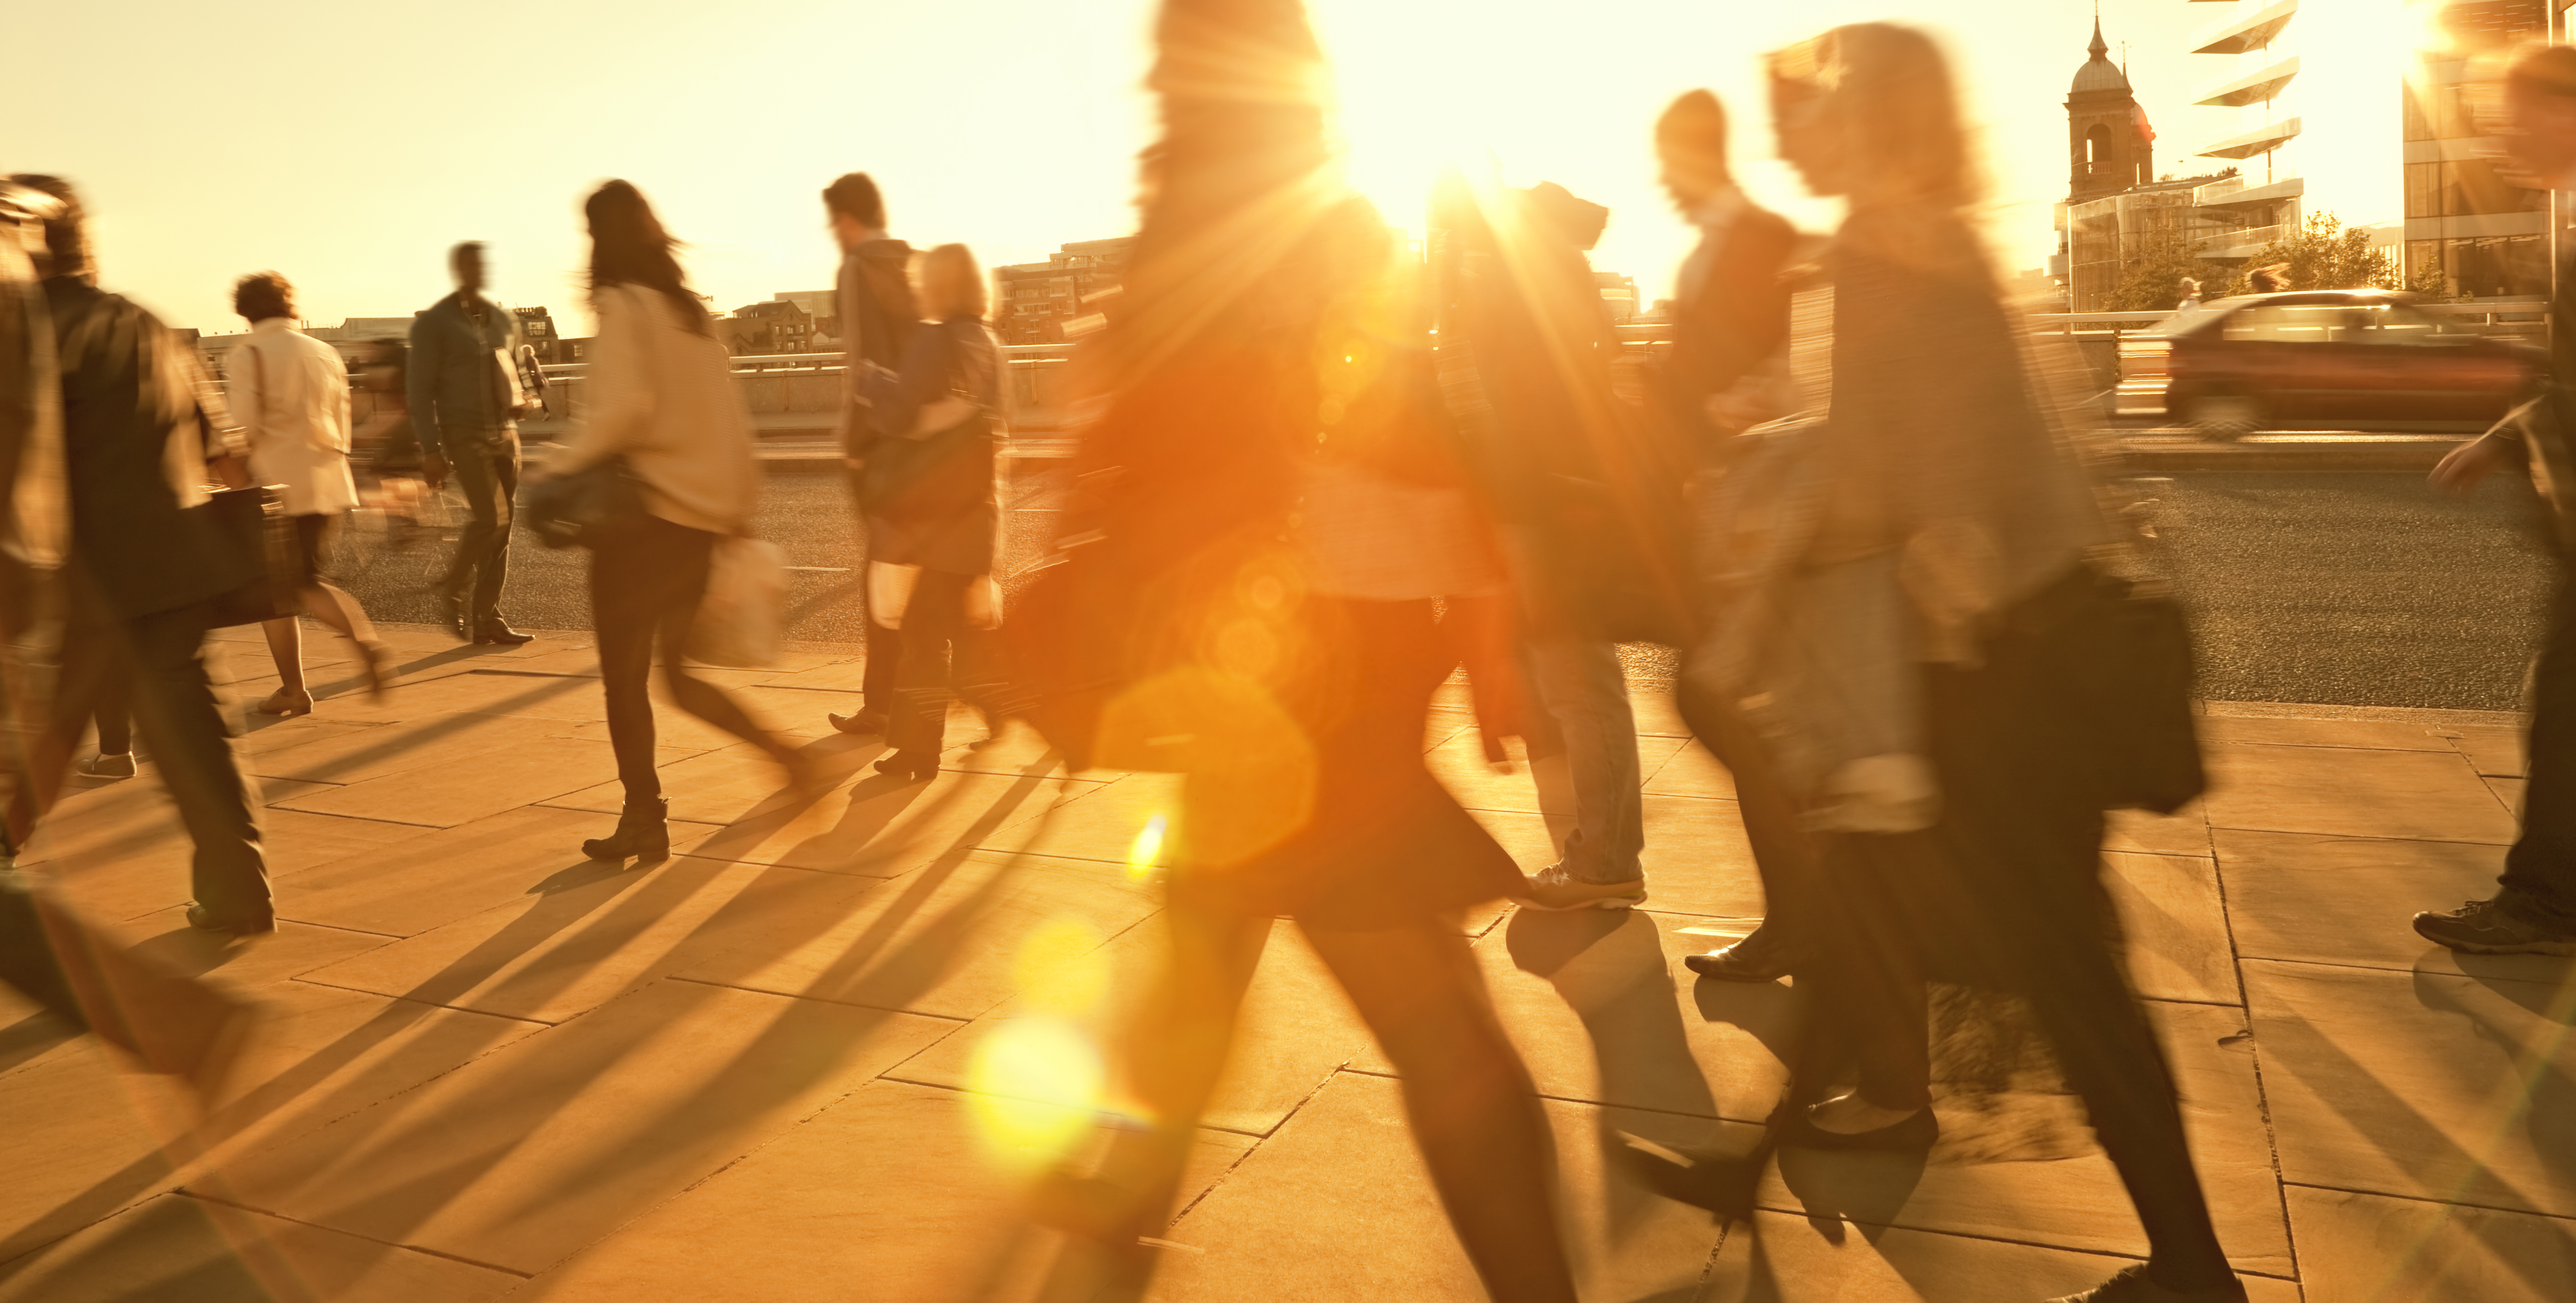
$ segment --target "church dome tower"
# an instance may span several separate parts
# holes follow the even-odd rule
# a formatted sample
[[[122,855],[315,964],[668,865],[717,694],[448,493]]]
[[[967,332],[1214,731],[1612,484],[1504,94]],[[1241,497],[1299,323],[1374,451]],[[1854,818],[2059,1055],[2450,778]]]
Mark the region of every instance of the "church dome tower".
[[[2144,126],[2144,118],[2125,73],[2107,58],[2109,50],[2097,18],[2086,61],[2075,74],[2066,104],[2069,120],[2070,164],[2069,202],[2081,202],[2110,195],[2153,180],[2152,145]]]

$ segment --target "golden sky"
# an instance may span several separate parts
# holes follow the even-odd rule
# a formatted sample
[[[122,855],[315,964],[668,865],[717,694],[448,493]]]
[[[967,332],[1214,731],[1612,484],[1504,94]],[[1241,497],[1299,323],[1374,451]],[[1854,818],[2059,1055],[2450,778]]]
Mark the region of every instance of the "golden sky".
[[[962,239],[989,263],[1038,260],[1059,243],[1131,231],[1132,157],[1152,131],[1141,81],[1151,0],[774,0],[756,5],[652,0],[451,0],[398,6],[273,0],[251,7],[155,0],[97,0],[12,14],[22,100],[0,145],[0,168],[59,172],[85,184],[98,224],[103,282],[186,326],[229,332],[228,283],[241,272],[275,268],[298,284],[308,319],[405,315],[447,293],[442,251],[459,238],[492,242],[497,298],[547,306],[581,332],[579,199],[597,179],[622,175],[642,187],[685,241],[693,280],[723,309],[830,282],[833,262],[817,191],[842,170],[870,170],[887,190],[895,233],[920,244]],[[1430,172],[1452,158],[1489,166],[1514,185],[1552,179],[1614,211],[1594,262],[1663,297],[1691,238],[1654,186],[1650,126],[1664,102],[1693,85],[1715,88],[1734,112],[1738,172],[1756,199],[1817,230],[1836,219],[1774,161],[1758,98],[1757,54],[1840,21],[1887,17],[1936,28],[1959,58],[1994,192],[1986,216],[2004,271],[2039,266],[2051,247],[2049,205],[2065,192],[2064,94],[2092,30],[2088,0],[1804,0],[1310,0],[1339,82],[1352,179],[1400,224],[1415,225]],[[2228,114],[2185,105],[2224,65],[2184,43],[2231,6],[2178,0],[2108,0],[2102,18],[2159,130],[2159,170],[2204,171],[2178,148],[2230,134]],[[2396,192],[2393,110],[2385,157],[2344,160]],[[2396,49],[2384,26],[2359,24],[2349,40]]]

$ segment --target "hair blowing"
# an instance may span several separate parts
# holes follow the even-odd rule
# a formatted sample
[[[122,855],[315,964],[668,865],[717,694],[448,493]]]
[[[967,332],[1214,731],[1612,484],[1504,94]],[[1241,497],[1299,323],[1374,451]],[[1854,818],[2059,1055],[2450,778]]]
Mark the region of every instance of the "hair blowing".
[[[703,304],[689,288],[674,253],[677,243],[666,231],[638,189],[625,180],[611,180],[601,185],[585,202],[584,211],[593,241],[590,280],[593,292],[615,285],[631,284],[661,292],[672,304],[685,325],[696,334],[708,334],[708,315]]]
[[[76,190],[67,180],[47,174],[18,174],[8,178],[19,185],[44,193],[60,201],[62,210],[43,221],[43,228],[47,254],[44,275],[94,278],[95,266],[88,241],[85,211]]]

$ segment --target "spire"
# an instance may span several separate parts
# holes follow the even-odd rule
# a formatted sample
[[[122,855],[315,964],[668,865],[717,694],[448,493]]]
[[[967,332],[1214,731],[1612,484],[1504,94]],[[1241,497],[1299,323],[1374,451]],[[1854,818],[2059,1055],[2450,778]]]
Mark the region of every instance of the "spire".
[[[2102,34],[2097,6],[2096,20],[2091,42],[2087,52],[2095,59],[2104,59],[2109,48]]]

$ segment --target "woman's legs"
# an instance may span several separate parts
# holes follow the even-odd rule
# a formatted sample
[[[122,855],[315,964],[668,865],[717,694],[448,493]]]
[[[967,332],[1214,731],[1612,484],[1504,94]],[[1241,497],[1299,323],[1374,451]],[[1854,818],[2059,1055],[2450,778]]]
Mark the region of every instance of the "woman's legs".
[[[1397,1070],[1415,1137],[1458,1236],[1492,1298],[1501,1303],[1562,1303],[1576,1297],[1551,1194],[1553,1142],[1529,1075],[1503,1032],[1464,939],[1442,919],[1365,933],[1310,929],[1306,935],[1345,989]]]
[[[300,626],[295,616],[290,615],[263,621],[261,626],[281,680],[280,697],[303,697],[308,691],[301,660]]]
[[[132,748],[132,671],[120,651],[99,667],[94,708],[99,753],[103,756],[131,754]]]
[[[603,541],[594,551],[590,571],[590,591],[610,740],[629,811],[657,802],[662,793],[655,763],[655,729],[648,687],[656,614],[656,592],[662,570],[649,537],[641,530]]]
[[[637,531],[650,539],[649,549],[661,578],[656,610],[649,615],[658,637],[665,682],[675,704],[688,713],[760,748],[802,780],[805,763],[795,750],[757,725],[735,700],[715,685],[691,674],[682,658],[710,579],[712,554],[718,535],[649,517]]]
[[[903,615],[901,657],[896,674],[896,704],[887,729],[888,745],[897,751],[935,755],[943,749],[945,720],[951,693],[952,647],[962,661],[967,630],[964,615],[965,592],[972,577],[925,569],[920,574]]]

